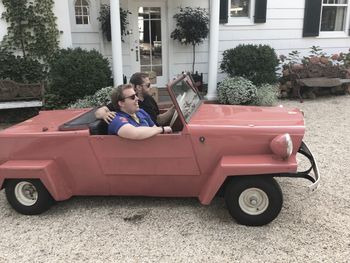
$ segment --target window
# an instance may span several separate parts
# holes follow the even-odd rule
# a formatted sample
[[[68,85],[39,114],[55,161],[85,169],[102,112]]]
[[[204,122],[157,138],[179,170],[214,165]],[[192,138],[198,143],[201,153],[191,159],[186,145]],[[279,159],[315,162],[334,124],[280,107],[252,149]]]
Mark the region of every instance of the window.
[[[76,0],[75,3],[75,16],[76,24],[85,25],[90,24],[90,13],[89,4],[87,0]]]
[[[311,37],[315,36],[328,37],[336,37],[334,36],[342,37],[346,36],[347,30],[349,30],[348,22],[348,17],[349,9],[348,11],[349,0],[305,0],[304,22],[303,31],[303,37]]]
[[[250,11],[251,1],[249,0],[231,0],[230,7],[230,17],[250,17]]]
[[[343,31],[345,30],[345,26],[346,16],[347,12],[348,0],[323,0],[322,5],[321,27],[321,31]]]
[[[237,25],[252,25],[255,23],[266,23],[267,0],[220,0],[220,24]]]

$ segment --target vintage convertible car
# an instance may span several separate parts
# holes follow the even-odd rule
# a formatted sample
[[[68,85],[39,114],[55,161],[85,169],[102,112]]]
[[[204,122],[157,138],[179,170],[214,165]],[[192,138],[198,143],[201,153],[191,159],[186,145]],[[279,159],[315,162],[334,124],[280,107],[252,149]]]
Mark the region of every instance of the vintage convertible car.
[[[56,201],[66,200],[73,196],[102,195],[172,197],[197,197],[202,204],[208,205],[216,195],[223,195],[229,212],[237,222],[247,225],[263,225],[272,221],[280,212],[283,200],[281,189],[274,177],[306,178],[312,182],[309,189],[314,190],[318,187],[320,177],[315,159],[303,140],[305,130],[303,114],[300,110],[280,107],[263,107],[220,105],[202,100],[189,75],[183,74],[167,86],[176,110],[171,122],[174,132],[170,134],[161,134],[146,140],[138,141],[129,140],[106,134],[106,124],[95,119],[93,109],[41,111],[39,115],[0,132],[0,187],[5,189],[7,200],[16,211],[23,214],[38,214],[47,210]],[[305,171],[298,171],[297,153],[310,162],[310,168]]]

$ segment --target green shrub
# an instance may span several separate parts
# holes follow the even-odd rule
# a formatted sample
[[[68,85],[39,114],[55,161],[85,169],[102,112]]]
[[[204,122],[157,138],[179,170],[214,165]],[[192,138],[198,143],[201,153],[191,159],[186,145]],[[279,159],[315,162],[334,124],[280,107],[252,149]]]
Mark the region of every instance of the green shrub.
[[[255,85],[250,81],[242,77],[234,77],[232,78],[227,78],[220,83],[217,90],[218,92],[218,99],[221,104],[249,104],[256,97],[257,89]]]
[[[236,48],[232,49],[225,50],[223,54],[223,58],[222,62],[220,66],[221,70],[226,73],[231,77],[236,76],[241,76],[250,80],[257,86],[267,83],[272,84],[277,82],[277,78],[276,71],[279,64],[279,61],[275,52],[274,49],[267,45],[250,45],[238,45]]]
[[[27,57],[25,58],[18,56],[13,55],[12,53],[1,50],[0,53],[0,79],[9,79],[21,83],[34,83],[42,81],[45,79],[45,74],[43,65],[38,61],[34,59]]]
[[[271,106],[276,104],[278,98],[279,88],[278,90],[278,85],[264,84],[257,88],[257,92],[256,97],[252,100],[251,104],[253,105],[262,106]]]
[[[75,103],[69,105],[69,108],[82,108],[99,107],[108,104],[110,101],[110,97],[112,90],[113,92],[113,87],[107,87],[99,90],[95,93],[96,94],[86,96],[82,99],[78,99]]]
[[[110,71],[108,60],[95,50],[87,51],[80,48],[75,49],[63,49],[56,53],[50,64],[49,82],[49,86],[46,103],[46,108],[61,108],[76,100],[85,96],[94,94],[98,90],[104,87],[109,86],[111,78],[111,69]]]

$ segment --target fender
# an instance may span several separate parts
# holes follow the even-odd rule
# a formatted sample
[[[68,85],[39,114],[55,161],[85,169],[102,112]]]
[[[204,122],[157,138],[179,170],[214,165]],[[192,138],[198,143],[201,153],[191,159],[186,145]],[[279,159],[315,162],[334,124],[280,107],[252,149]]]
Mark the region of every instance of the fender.
[[[269,175],[278,173],[295,173],[297,170],[296,154],[291,156],[286,160],[282,160],[274,155],[251,155],[249,156],[245,155],[243,156],[223,156],[217,165],[212,174],[205,183],[200,193],[199,198],[200,202],[205,205],[209,204],[225,181],[227,177],[236,176],[262,175],[264,174]]]
[[[69,199],[72,195],[72,191],[66,184],[60,175],[58,165],[52,160],[10,160],[0,165],[0,189],[2,188],[5,179],[40,179],[46,188],[55,200],[58,201]]]

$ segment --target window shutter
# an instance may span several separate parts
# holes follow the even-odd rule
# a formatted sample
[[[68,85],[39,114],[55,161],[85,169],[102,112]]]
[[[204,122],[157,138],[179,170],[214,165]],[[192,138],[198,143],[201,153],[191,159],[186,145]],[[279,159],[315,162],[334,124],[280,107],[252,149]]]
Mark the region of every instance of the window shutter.
[[[228,0],[219,0],[220,2],[220,18],[219,22],[220,24],[224,23],[228,23]]]
[[[305,3],[304,19],[303,32],[303,37],[318,36],[319,34],[320,20],[321,10],[322,0],[306,0]]]
[[[255,8],[254,23],[266,23],[266,18],[267,4],[267,0],[256,0],[255,3]]]

